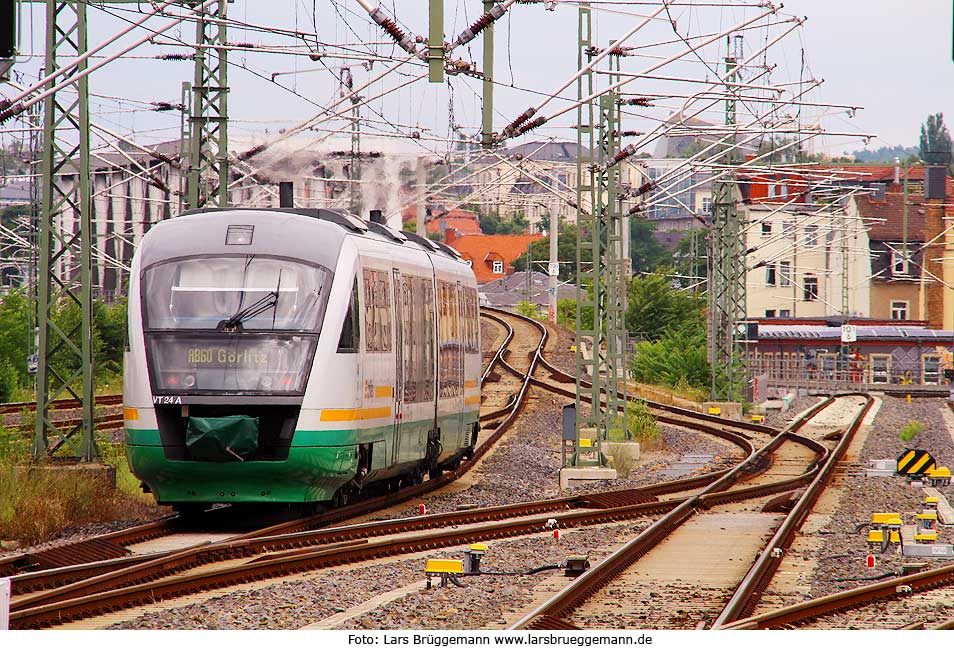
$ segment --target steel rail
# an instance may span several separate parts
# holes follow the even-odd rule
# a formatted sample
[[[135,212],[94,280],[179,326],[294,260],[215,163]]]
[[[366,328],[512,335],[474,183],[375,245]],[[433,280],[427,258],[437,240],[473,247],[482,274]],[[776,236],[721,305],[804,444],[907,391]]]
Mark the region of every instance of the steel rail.
[[[835,399],[831,398],[815,406],[759,450],[738,464],[722,477],[714,481],[697,494],[687,499],[665,516],[611,554],[513,625],[513,629],[539,629],[550,628],[559,623],[570,626],[564,618],[655,547],[696,513],[700,509],[712,504],[723,503],[726,487],[763,467],[773,452],[786,440],[796,440],[807,445],[818,452],[819,456],[809,471],[794,479],[777,483],[786,485],[786,489],[801,486],[809,482],[818,472],[820,463],[828,456],[828,449],[818,443],[797,435],[795,431],[816,414],[831,404]],[[752,497],[768,494],[759,486],[743,490]]]
[[[28,402],[0,403],[0,414],[16,413],[25,409],[29,411],[36,411],[36,401]],[[49,404],[52,408],[58,410],[76,408],[81,406],[79,401],[74,399],[63,399],[53,401]],[[97,396],[95,399],[95,405],[113,405],[122,403],[122,394],[110,394],[109,395]]]
[[[918,573],[877,582],[869,585],[824,596],[733,622],[723,628],[723,630],[746,630],[780,628],[792,628],[830,614],[849,611],[870,603],[903,599],[915,593],[925,592],[954,584],[954,564]]]
[[[713,623],[712,628],[725,628],[729,623],[751,615],[782,562],[784,553],[790,549],[798,532],[832,479],[837,465],[841,460],[874,404],[874,400],[869,394],[847,393],[836,397],[860,397],[865,399],[865,403],[854,418],[825,462],[817,476],[805,490],[783,522],[761,552],[722,611]]]
[[[144,562],[139,558],[118,558],[124,554],[123,545],[163,536],[178,531],[181,520],[175,523],[170,519],[51,548],[42,552],[21,554],[0,559],[0,576],[13,576],[24,570],[38,568],[42,571],[28,580],[13,581],[15,594],[71,583],[79,579],[93,578],[103,569],[114,569]],[[495,428],[492,434],[477,447],[472,458],[455,471],[443,474],[420,485],[408,487],[393,494],[371,498],[326,514],[304,518],[258,530],[244,536],[257,537],[306,530],[356,517],[409,500],[450,483],[464,474],[509,427],[516,418],[518,403],[526,396],[526,382],[524,387],[504,412],[510,416]],[[507,335],[496,351],[482,378],[482,384],[489,371],[502,357],[502,353],[513,341],[514,331],[502,318],[491,316],[507,328]],[[536,346],[534,360],[539,359],[547,334],[545,329],[537,325],[542,335]],[[74,559],[86,567],[71,567],[74,563],[64,564],[66,559]],[[151,532],[146,538],[139,532],[147,530]],[[69,570],[48,571],[69,566]],[[121,401],[122,396],[110,396]],[[528,374],[533,373],[533,362]]]
[[[149,574],[150,568],[160,568],[160,572],[178,571],[183,566],[192,567],[215,559],[223,554],[236,555],[246,555],[250,553],[259,553],[263,549],[251,550],[257,545],[275,545],[279,548],[286,546],[295,547],[333,544],[338,546],[341,540],[347,536],[384,535],[389,531],[393,533],[396,526],[402,531],[412,530],[416,527],[446,526],[433,521],[429,524],[422,524],[421,520],[409,525],[406,519],[397,522],[372,525],[362,533],[360,526],[330,530],[311,532],[297,536],[273,536],[271,540],[263,539],[251,544],[242,551],[242,540],[248,541],[250,535],[244,534],[219,543],[199,546],[190,550],[159,554],[136,567],[126,570],[126,578],[122,578],[123,572],[119,571],[105,579],[101,576],[93,577],[79,585],[68,586],[64,589],[25,599],[17,600],[15,608],[19,609],[42,608],[49,603],[51,599],[56,599],[55,603],[79,599],[85,603],[90,599],[95,601],[95,597],[84,596],[80,593],[101,591],[108,585],[127,582],[150,581]],[[511,505],[507,507],[492,507],[442,516],[446,522],[452,519],[458,522],[465,522],[489,518],[514,517],[514,506],[519,507],[517,513],[539,512],[548,509],[558,508],[605,507],[623,501],[622,511],[605,508],[599,518],[617,519],[627,517],[626,510],[636,508],[636,513],[664,512],[680,504],[680,499],[643,505],[641,509],[632,505],[633,501],[645,501],[645,495],[656,495],[677,490],[688,490],[697,479],[693,478],[688,480],[679,480],[654,486],[652,491],[635,491],[644,495],[640,500],[630,491],[616,491],[576,498],[569,502],[561,499],[546,501],[540,504]],[[541,332],[541,342],[529,355],[531,359],[531,366],[521,388],[521,396],[525,395],[530,384],[528,380],[537,361],[542,360],[541,352],[546,340],[546,329],[534,322],[535,327]],[[346,517],[354,517],[361,513],[349,513],[345,516],[340,509],[327,516],[340,520]],[[591,515],[575,517],[571,520],[582,525],[596,517]],[[416,491],[425,487],[419,486],[398,493],[399,502],[410,497],[406,491]],[[100,568],[105,569],[112,563],[113,567],[125,564],[125,558],[120,560],[100,564]],[[450,482],[455,475],[464,470],[463,466],[458,473],[449,473],[436,481]],[[299,530],[308,523],[314,525],[315,520],[303,519],[297,523]],[[272,527],[272,532],[290,529],[288,523]],[[744,438],[737,437],[735,442],[743,446],[750,445]],[[348,508],[353,508],[367,510],[365,501]],[[385,500],[394,502],[394,496],[382,497],[371,501]],[[495,434],[501,435],[503,424],[495,429]],[[292,554],[296,557],[311,553],[306,551]],[[691,412],[694,418],[706,418],[695,412]],[[516,371],[504,360],[509,371]],[[510,515],[503,515],[508,509],[512,510]],[[114,589],[122,590],[125,586],[120,586]],[[486,441],[482,449],[489,447]],[[715,435],[725,435],[721,431]],[[383,504],[374,506],[379,509]],[[511,415],[511,422],[515,417]]]
[[[57,591],[55,601],[44,594],[17,600],[12,604],[11,623],[15,628],[41,627],[208,589],[328,567],[484,540],[546,532],[554,511],[532,516],[507,515],[504,507],[489,507],[489,511],[496,510],[495,520],[510,516],[509,520],[461,526],[474,513],[460,512],[439,515],[429,520],[432,526],[442,526],[442,531],[421,532],[413,528],[427,522],[427,518],[414,518],[321,530],[297,535],[234,542],[227,541],[175,553],[174,557],[193,557],[188,567],[275,550],[292,549],[229,568],[164,578],[152,579],[139,568],[134,575],[117,576],[67,587]],[[663,514],[684,506],[685,500],[677,499],[572,511],[558,514],[559,527],[578,527]],[[742,489],[712,492],[699,504],[700,508],[786,491],[812,477],[810,471],[798,477]],[[160,574],[169,570],[175,558],[151,560],[151,569]],[[397,539],[373,540],[369,535],[384,536],[402,533]],[[746,470],[757,473],[765,470],[765,463]],[[120,580],[134,585],[117,585]]]
[[[14,594],[54,587],[95,576],[101,569],[123,567],[143,562],[140,557],[122,558],[127,552],[121,547],[179,532],[182,528],[182,520],[175,516],[124,530],[100,535],[36,552],[28,552],[0,558],[0,577],[16,575],[28,570],[35,575],[32,582],[14,580]],[[389,506],[396,502],[393,495],[369,499],[337,511],[334,519],[309,517],[255,531],[251,535],[259,536],[307,529],[362,515],[370,511]],[[505,326],[508,333],[487,366],[481,379],[481,385],[514,337],[513,329],[502,318],[490,316]],[[36,408],[36,402],[0,404],[0,414]],[[97,397],[97,404],[115,404],[123,402],[121,393]],[[422,492],[412,488],[397,492],[400,501],[413,498]],[[59,410],[79,405],[76,400],[60,400],[53,403]],[[113,424],[114,417],[100,417],[97,424]],[[438,487],[428,481],[428,488]]]

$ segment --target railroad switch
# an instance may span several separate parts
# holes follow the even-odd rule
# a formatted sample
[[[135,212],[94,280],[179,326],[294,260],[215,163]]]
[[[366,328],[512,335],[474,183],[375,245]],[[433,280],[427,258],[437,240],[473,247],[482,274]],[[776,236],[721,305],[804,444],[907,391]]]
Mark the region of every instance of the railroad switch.
[[[476,543],[471,545],[469,549],[465,553],[463,563],[463,573],[467,575],[481,574],[480,565],[480,561],[482,557],[486,552],[489,547],[483,543]]]
[[[575,556],[569,556],[564,560],[565,574],[566,577],[575,577],[579,576],[589,569],[590,563],[587,556],[573,555]]]
[[[456,577],[464,574],[463,563],[461,560],[451,559],[428,559],[426,563],[425,571],[427,578],[427,589],[432,588],[432,578],[437,577],[441,578],[440,587],[447,587],[448,581],[455,583],[455,585],[461,585]]]

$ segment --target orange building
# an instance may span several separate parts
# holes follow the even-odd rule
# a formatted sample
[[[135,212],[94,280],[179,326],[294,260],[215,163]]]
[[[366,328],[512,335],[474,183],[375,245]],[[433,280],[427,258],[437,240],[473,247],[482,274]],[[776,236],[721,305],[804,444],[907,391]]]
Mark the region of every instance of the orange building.
[[[447,229],[445,233],[445,243],[459,251],[465,260],[470,261],[478,282],[482,284],[508,275],[513,272],[512,262],[527,251],[530,244],[545,237],[539,234],[497,235],[460,235],[453,229]]]

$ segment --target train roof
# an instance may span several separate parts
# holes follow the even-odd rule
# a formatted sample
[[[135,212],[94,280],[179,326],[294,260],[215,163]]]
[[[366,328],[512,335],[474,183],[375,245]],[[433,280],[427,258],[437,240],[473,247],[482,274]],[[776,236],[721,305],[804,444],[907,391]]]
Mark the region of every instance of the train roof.
[[[206,208],[187,211],[172,219],[160,222],[151,229],[140,248],[143,269],[159,261],[204,254],[240,254],[235,245],[225,243],[230,227],[253,226],[252,245],[256,253],[286,256],[316,262],[333,269],[344,238],[355,236],[378,240],[394,246],[410,247],[466,265],[459,253],[449,246],[426,239],[414,233],[394,230],[382,224],[367,222],[347,212],[334,210],[299,208]],[[321,231],[320,238],[322,246],[315,247],[315,226]],[[278,221],[282,228],[261,228],[254,231],[254,226],[274,225]],[[203,220],[204,216],[217,218]]]
[[[218,212],[266,212],[292,214],[330,222],[339,226],[347,232],[363,235],[372,235],[399,245],[407,244],[414,245],[430,253],[440,253],[454,260],[463,261],[461,254],[453,248],[443,243],[431,240],[412,232],[395,230],[383,224],[363,220],[352,213],[340,210],[308,208],[260,208],[231,207],[227,208],[208,208],[191,210],[181,213],[179,217]]]

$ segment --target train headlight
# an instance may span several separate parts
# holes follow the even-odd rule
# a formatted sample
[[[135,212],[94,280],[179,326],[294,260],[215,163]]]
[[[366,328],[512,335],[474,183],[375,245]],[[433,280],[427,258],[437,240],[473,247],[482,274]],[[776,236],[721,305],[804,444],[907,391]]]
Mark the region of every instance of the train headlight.
[[[183,386],[187,388],[191,388],[195,386],[196,380],[194,375],[186,375],[183,379]]]

